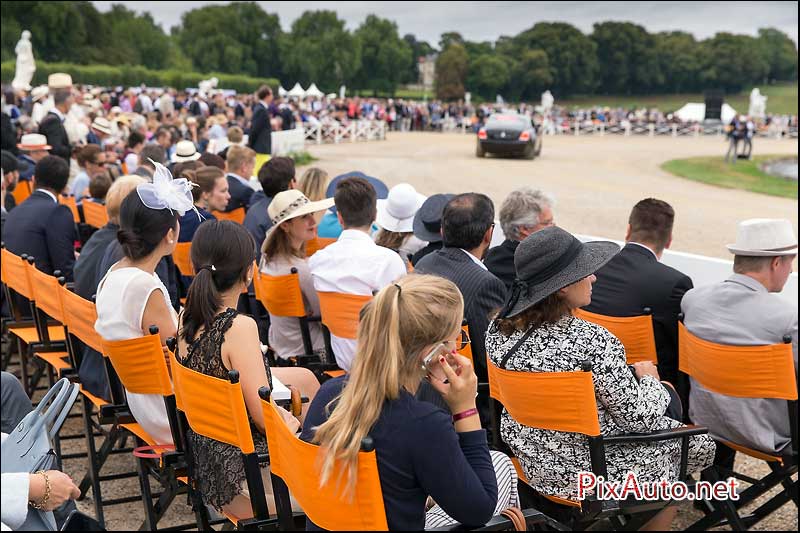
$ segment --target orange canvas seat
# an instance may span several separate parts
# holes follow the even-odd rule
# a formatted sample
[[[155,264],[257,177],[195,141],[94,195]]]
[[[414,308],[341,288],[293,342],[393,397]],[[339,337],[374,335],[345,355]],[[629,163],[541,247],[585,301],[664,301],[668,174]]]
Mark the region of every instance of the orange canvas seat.
[[[63,195],[59,195],[59,203],[68,207],[73,215],[73,219],[76,224],[81,222],[80,216],[74,196],[65,195],[61,194]]]
[[[106,207],[102,204],[91,201],[87,199],[82,202],[83,213],[85,222],[88,225],[97,228],[102,228],[107,224],[109,220]]]
[[[17,184],[12,193],[13,196],[17,205],[19,205],[27,199],[32,193],[32,188],[30,180],[24,180],[20,179]]]
[[[243,224],[245,217],[246,213],[244,208],[240,207],[229,212],[218,211],[214,210],[212,213],[218,220],[228,220]]]
[[[262,408],[269,449],[271,471],[281,525],[285,528],[291,525],[291,507],[289,500],[289,490],[310,520],[323,529],[334,531],[388,531],[375,450],[361,451],[358,456],[358,469],[354,495],[345,493],[343,484],[338,482],[335,476],[324,485],[320,487],[320,447],[300,440],[290,431],[277,410],[277,406],[269,399],[269,390],[263,386],[259,391],[262,401]]]
[[[652,319],[652,315],[648,314],[631,317],[615,317],[593,313],[579,308],[574,310],[574,315],[579,318],[602,326],[619,339],[625,349],[628,364],[644,361],[650,361],[657,364],[657,354]]]
[[[181,275],[186,276],[194,276],[195,274],[193,265],[191,259],[191,242],[178,242],[172,254],[173,260]]]
[[[709,391],[733,397],[748,398],[765,398],[786,401],[789,424],[792,429],[792,441],[783,455],[756,450],[744,445],[726,440],[721,440],[724,444],[737,451],[766,462],[770,468],[770,473],[760,479],[753,485],[741,492],[737,501],[716,502],[712,511],[689,527],[692,529],[707,529],[723,523],[735,530],[746,529],[753,526],[786,503],[792,502],[797,505],[797,487],[791,478],[798,472],[797,453],[798,448],[797,423],[797,376],[793,358],[791,337],[786,335],[782,344],[751,346],[736,346],[719,344],[704,340],[691,333],[683,323],[678,322],[679,369],[690,376]],[[748,515],[740,515],[741,508],[780,484],[787,488],[774,495]],[[753,478],[715,466],[710,469],[715,478],[722,479],[733,476],[752,484]],[[794,483],[794,497],[789,488]]]
[[[19,338],[24,344],[35,344],[40,342],[39,335],[35,326],[31,326],[27,327],[12,327],[8,329],[9,333]],[[62,326],[56,325],[48,325],[48,334],[51,342],[57,342],[65,340],[64,330]]]
[[[341,338],[356,339],[360,312],[364,305],[371,300],[372,296],[357,295],[331,292],[318,292],[322,322],[331,333]]]
[[[338,239],[332,238],[328,238],[316,237],[306,242],[306,257],[310,257],[319,250],[323,249],[331,244]]]

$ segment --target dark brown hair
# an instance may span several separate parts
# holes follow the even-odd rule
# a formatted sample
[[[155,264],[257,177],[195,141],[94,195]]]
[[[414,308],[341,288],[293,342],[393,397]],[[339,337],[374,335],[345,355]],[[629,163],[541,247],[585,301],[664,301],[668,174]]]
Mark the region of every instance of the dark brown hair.
[[[95,199],[104,201],[109,190],[112,184],[111,178],[105,173],[94,175],[90,180],[88,190],[91,197]]]
[[[195,203],[199,201],[203,193],[209,193],[213,191],[215,187],[217,179],[225,177],[224,171],[215,166],[207,166],[192,170],[187,170],[183,171],[182,176],[189,180],[189,181],[198,185],[197,187],[192,187],[192,196]]]
[[[288,157],[282,157],[273,157],[262,166],[258,173],[258,179],[266,196],[272,198],[280,192],[288,190],[290,182],[295,179],[296,170],[294,160]]]
[[[200,225],[192,239],[191,258],[196,274],[189,288],[182,320],[182,327],[179,334],[187,343],[192,343],[201,327],[208,331],[222,302],[221,293],[230,289],[237,283],[246,281],[247,273],[255,258],[255,249],[253,239],[248,231],[242,225],[232,221],[222,220],[210,220]]]
[[[630,229],[630,240],[644,244],[650,244],[656,248],[656,253],[661,253],[668,243],[671,237],[675,215],[674,210],[667,202],[653,198],[647,198],[639,202],[633,207],[629,219]]]
[[[259,101],[263,100],[265,98],[270,95],[272,95],[272,89],[267,85],[262,85],[257,91],[256,95]]]
[[[377,211],[376,207],[377,197],[375,189],[366,179],[359,177],[352,177],[343,179],[337,183],[334,198],[336,207],[346,227],[363,227],[370,226],[375,219]]]
[[[80,167],[85,167],[87,163],[95,163],[97,156],[101,151],[100,146],[95,144],[88,144],[78,150],[77,155],[77,161]]]
[[[504,336],[509,336],[518,331],[521,332],[527,331],[530,327],[538,328],[546,324],[551,324],[555,323],[570,312],[570,308],[567,302],[561,297],[558,291],[551,294],[541,301],[512,318],[498,319],[494,321],[493,327],[497,328]]]

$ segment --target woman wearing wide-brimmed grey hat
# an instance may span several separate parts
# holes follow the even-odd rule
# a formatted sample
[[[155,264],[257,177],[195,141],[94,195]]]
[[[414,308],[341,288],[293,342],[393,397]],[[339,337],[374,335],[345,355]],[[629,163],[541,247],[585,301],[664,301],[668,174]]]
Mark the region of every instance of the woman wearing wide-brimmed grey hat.
[[[521,242],[515,253],[516,279],[505,305],[491,325],[486,337],[487,355],[491,364],[508,370],[530,372],[569,372],[581,369],[584,361],[591,362],[600,429],[603,435],[616,435],[631,432],[646,432],[680,427],[681,423],[665,415],[670,402],[679,401],[660,380],[655,366],[649,362],[634,364],[633,372],[627,367],[624,347],[619,340],[601,326],[578,319],[571,311],[591,303],[591,287],[595,280],[594,273],[616,254],[620,247],[610,242],[581,242],[562,228],[548,227],[529,236]],[[532,428],[522,425],[503,411],[501,423],[501,437],[514,453],[533,488],[543,494],[576,499],[578,472],[591,470],[586,438],[580,434]],[[626,443],[605,448],[609,480],[620,481],[628,471],[635,471],[640,482],[676,481],[679,475],[680,440],[655,443]],[[715,444],[706,434],[689,438],[688,473],[701,470],[713,462]],[[669,529],[670,516],[661,515],[660,529]]]

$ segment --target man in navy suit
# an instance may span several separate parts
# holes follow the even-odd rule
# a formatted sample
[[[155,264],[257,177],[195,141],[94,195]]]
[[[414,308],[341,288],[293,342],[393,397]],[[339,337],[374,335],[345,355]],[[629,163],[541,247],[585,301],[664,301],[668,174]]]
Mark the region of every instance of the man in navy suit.
[[[229,187],[230,199],[224,212],[230,212],[241,207],[247,209],[250,204],[250,200],[255,191],[249,184],[249,180],[255,170],[256,153],[250,148],[235,145],[230,147],[226,160],[228,172],[227,177]]]
[[[56,155],[62,158],[68,163],[71,156],[71,147],[66,130],[63,124],[67,114],[73,103],[73,99],[69,88],[62,88],[54,91],[54,100],[55,108],[49,111],[39,126],[39,133],[43,135],[47,138],[47,143],[52,147],[50,151],[51,155]]]
[[[271,125],[270,121],[271,113],[269,107],[273,97],[271,87],[264,85],[259,88],[256,94],[258,101],[255,105],[253,111],[253,115],[248,140],[248,146],[254,150],[258,154],[271,154]]]
[[[3,239],[8,250],[17,255],[26,254],[35,258],[35,264],[38,269],[49,274],[59,269],[68,281],[72,281],[75,260],[74,245],[77,238],[75,224],[70,209],[58,203],[58,196],[66,186],[69,176],[69,167],[64,159],[52,155],[44,158],[36,165],[33,183],[35,189],[32,195],[8,214],[3,232]]]

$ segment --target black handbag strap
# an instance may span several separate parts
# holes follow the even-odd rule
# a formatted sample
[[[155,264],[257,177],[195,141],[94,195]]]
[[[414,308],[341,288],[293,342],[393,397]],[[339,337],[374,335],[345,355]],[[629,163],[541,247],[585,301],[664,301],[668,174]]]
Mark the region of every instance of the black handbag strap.
[[[500,362],[499,368],[504,369],[507,362],[511,355],[517,352],[521,345],[525,343],[532,333],[534,332],[535,328],[531,327],[518,341],[503,357]]]

